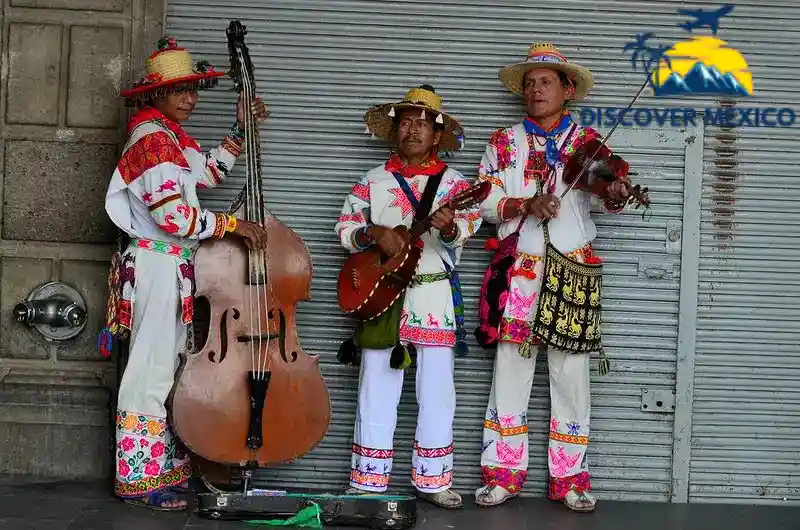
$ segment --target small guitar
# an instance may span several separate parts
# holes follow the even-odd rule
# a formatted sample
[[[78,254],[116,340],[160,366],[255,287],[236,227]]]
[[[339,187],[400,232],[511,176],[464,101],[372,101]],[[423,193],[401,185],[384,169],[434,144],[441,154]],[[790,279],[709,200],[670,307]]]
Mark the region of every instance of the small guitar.
[[[431,228],[435,213],[446,207],[456,210],[464,209],[484,200],[491,190],[491,183],[485,181],[474,185],[455,196],[425,218],[413,224],[410,229],[403,224],[392,229],[403,238],[405,243],[402,249],[396,255],[386,258],[377,246],[352,255],[345,261],[339,275],[338,284],[338,300],[340,309],[347,314],[352,314],[362,320],[371,320],[383,314],[397,299],[404,291],[412,280],[423,250],[417,243],[420,237]]]

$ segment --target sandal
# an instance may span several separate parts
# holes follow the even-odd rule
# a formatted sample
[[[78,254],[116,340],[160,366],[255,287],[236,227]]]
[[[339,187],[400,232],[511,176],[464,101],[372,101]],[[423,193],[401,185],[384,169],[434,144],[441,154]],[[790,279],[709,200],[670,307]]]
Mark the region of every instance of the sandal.
[[[595,510],[597,502],[595,498],[587,490],[573,486],[565,496],[564,500],[564,504],[570,509],[577,512],[591,512]]]
[[[157,511],[186,511],[188,508],[188,503],[173,492],[168,489],[165,489],[148,495],[131,499],[123,499],[123,502],[134,506],[143,507]]]
[[[184,495],[190,493],[191,489],[189,485],[188,480],[180,483],[176,485],[171,486],[166,489],[179,495],[183,494]]]
[[[368,491],[353,487],[349,487],[349,488],[345,490],[344,495],[380,495],[380,493]]]
[[[482,507],[490,507],[502,504],[508,500],[517,497],[517,494],[513,494],[501,486],[495,485],[490,486],[485,486],[477,490],[475,496],[475,504]]]
[[[420,498],[429,502],[439,507],[447,509],[457,509],[462,507],[463,503],[460,495],[459,494],[448,489],[434,493],[426,493],[416,489],[416,495]]]

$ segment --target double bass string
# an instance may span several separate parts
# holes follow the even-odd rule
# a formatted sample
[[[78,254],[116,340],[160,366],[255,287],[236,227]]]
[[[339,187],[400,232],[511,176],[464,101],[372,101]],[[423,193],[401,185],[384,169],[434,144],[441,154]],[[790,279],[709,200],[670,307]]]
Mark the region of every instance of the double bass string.
[[[255,193],[253,182],[252,153],[251,141],[252,137],[252,128],[249,113],[245,111],[246,169],[246,188],[247,220],[253,221],[256,215],[255,202]],[[261,363],[260,359],[260,343],[258,348],[259,358],[256,362],[256,344],[252,338],[255,332],[253,318],[261,319],[254,307],[251,283],[253,272],[253,250],[248,248],[248,307],[250,326],[250,336],[251,368],[255,378],[260,378]],[[241,78],[243,85],[242,96],[246,107],[249,103],[249,91],[243,58],[240,50],[238,50]],[[260,341],[260,319],[258,325],[259,330],[258,339]]]
[[[248,185],[251,198],[249,202],[251,220],[263,226],[264,221],[263,202],[263,193],[259,170],[260,151],[257,124],[254,124],[251,107],[254,93],[248,75],[243,75],[246,139],[248,178]],[[255,250],[256,280],[258,286],[256,304],[256,317],[258,324],[257,334],[258,348],[257,376],[261,378],[266,370],[268,370],[270,357],[263,347],[263,331],[261,325],[261,297],[264,297],[264,314],[269,315],[269,303],[266,280],[268,266],[263,250]],[[249,250],[250,263],[252,268],[254,250]],[[250,301],[251,323],[251,331],[253,308]],[[269,349],[271,338],[267,337],[267,350]],[[269,319],[267,315],[267,332],[269,335]],[[244,65],[241,55],[240,51],[240,64]],[[255,364],[255,356],[251,355]],[[263,281],[263,287],[259,282]]]

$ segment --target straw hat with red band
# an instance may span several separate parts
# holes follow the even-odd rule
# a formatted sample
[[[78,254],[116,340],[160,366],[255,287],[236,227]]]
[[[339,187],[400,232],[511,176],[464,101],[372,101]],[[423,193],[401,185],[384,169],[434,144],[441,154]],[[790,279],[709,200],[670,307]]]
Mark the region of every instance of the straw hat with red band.
[[[568,61],[566,57],[550,42],[534,43],[530,48],[528,54],[522,62],[502,68],[499,72],[499,79],[513,94],[522,95],[523,91],[522,83],[526,71],[537,68],[548,68],[565,72],[574,85],[575,90],[574,101],[583,100],[588,94],[594,83],[592,73],[587,69],[577,64]]]
[[[219,77],[224,76],[224,72],[215,71],[211,65],[205,61],[193,63],[191,56],[186,49],[177,45],[175,39],[166,36],[157,43],[157,49],[146,61],[147,74],[134,84],[132,88],[121,92],[121,96],[127,99],[129,103],[141,102],[177,90],[203,90],[212,88],[217,85]]]

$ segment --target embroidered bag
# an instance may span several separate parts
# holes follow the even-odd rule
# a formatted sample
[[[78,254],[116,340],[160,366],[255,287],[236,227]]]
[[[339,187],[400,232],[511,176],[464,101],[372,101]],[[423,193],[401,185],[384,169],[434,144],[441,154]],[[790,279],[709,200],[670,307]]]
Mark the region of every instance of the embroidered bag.
[[[505,310],[512,274],[512,269],[517,257],[517,247],[520,235],[520,230],[527,217],[527,213],[521,219],[515,231],[500,242],[499,247],[491,259],[483,278],[478,303],[479,325],[474,334],[478,343],[487,348],[496,344],[499,336],[499,326]]]
[[[600,326],[601,318],[602,264],[580,263],[569,258],[555,248],[549,239],[548,220],[543,225],[546,246],[542,282],[536,312],[531,325],[531,334],[520,347],[520,355],[528,357],[533,341],[537,338],[546,345],[573,353],[587,353],[596,351],[600,353],[600,374],[605,375],[610,367],[602,347]],[[541,181],[537,181],[540,194],[542,190]]]

